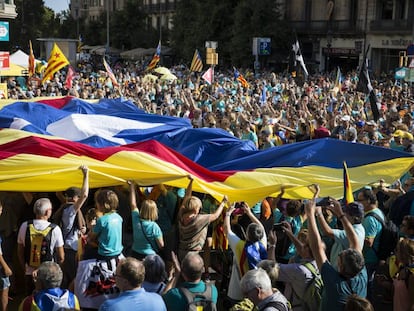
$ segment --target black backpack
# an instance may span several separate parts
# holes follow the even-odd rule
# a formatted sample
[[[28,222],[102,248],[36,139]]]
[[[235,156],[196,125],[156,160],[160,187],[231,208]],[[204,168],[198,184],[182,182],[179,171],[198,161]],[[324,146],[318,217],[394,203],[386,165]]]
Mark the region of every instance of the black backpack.
[[[192,292],[188,289],[184,287],[179,288],[182,293],[185,297],[187,301],[187,306],[186,310],[191,311],[196,311],[200,308],[196,308],[201,306],[203,311],[217,311],[217,307],[215,303],[213,302],[212,297],[212,287],[211,285],[206,283],[206,288],[204,292],[198,292],[194,293]]]
[[[384,222],[377,214],[373,213],[369,213],[364,216],[367,217],[373,217],[382,224],[382,230],[379,243],[379,246],[377,250],[374,250],[377,256],[381,260],[386,260],[390,255],[394,253],[397,244],[399,239],[399,232],[398,227],[394,224],[395,223],[386,217]]]

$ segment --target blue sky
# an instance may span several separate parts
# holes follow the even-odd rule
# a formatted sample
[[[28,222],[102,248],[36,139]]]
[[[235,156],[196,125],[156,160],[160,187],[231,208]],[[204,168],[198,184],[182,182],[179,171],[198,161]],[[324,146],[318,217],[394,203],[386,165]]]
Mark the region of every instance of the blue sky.
[[[54,10],[56,14],[60,12],[68,9],[69,5],[69,0],[44,0],[45,6],[46,6]]]

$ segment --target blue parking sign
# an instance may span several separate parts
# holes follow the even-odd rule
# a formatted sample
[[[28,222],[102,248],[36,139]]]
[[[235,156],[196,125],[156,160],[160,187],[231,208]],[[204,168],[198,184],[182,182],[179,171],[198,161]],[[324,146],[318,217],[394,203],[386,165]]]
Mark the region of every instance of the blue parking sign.
[[[271,53],[271,39],[269,38],[259,38],[259,55],[270,55]]]
[[[9,22],[0,21],[0,41],[9,41]]]

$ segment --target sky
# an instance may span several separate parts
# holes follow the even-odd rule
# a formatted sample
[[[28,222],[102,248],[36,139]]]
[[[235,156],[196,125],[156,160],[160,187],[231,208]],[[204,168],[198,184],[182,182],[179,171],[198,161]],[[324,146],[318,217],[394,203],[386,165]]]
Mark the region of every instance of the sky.
[[[59,13],[60,12],[68,9],[69,5],[69,0],[44,0],[44,4],[48,7],[55,11],[55,13]]]

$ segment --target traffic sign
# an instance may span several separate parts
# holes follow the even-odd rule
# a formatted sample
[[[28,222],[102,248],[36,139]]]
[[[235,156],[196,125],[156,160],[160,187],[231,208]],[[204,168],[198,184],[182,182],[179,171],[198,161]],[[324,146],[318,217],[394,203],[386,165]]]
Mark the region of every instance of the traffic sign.
[[[414,68],[414,57],[412,58],[411,59],[409,64],[409,68]]]
[[[414,44],[412,44],[408,46],[407,49],[407,55],[410,56],[414,56]]]
[[[407,74],[407,69],[404,67],[399,67],[401,68],[396,68],[395,73],[395,78],[396,80],[401,79],[405,79],[405,78]]]
[[[9,22],[0,21],[0,41],[9,41]]]
[[[414,69],[412,68],[410,69],[409,70],[407,74],[407,78],[406,76],[405,81],[410,82],[414,82]]]
[[[259,55],[270,55],[271,53],[271,39],[269,38],[260,38],[259,41]]]

